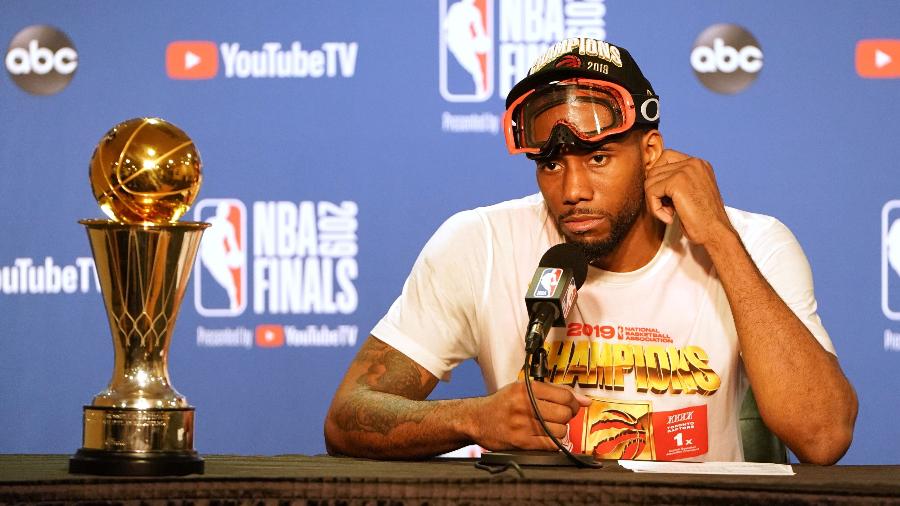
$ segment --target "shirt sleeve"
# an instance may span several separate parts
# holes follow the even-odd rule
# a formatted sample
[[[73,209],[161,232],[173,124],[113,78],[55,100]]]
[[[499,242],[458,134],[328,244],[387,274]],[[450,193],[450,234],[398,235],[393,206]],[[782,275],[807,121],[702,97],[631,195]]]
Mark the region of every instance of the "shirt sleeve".
[[[817,302],[814,294],[812,273],[808,260],[795,236],[784,224],[774,218],[766,217],[770,222],[756,237],[750,238],[746,246],[760,271],[775,291],[810,331],[826,351],[836,355],[833,344],[817,313]]]
[[[404,285],[401,293],[372,331],[372,335],[390,345],[444,381],[449,380],[451,370],[463,360],[475,357],[477,351],[476,336],[476,305],[482,291],[487,245],[485,239],[484,225],[473,211],[466,211],[449,218],[429,240],[418,257]]]

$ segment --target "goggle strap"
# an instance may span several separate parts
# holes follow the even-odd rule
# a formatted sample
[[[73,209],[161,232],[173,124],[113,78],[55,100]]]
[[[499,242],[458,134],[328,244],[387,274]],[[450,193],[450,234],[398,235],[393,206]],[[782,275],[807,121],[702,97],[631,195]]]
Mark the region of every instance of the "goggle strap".
[[[631,94],[635,107],[635,123],[646,124],[654,124],[658,123],[660,114],[659,109],[659,97],[655,95],[649,95],[645,94],[639,95]]]

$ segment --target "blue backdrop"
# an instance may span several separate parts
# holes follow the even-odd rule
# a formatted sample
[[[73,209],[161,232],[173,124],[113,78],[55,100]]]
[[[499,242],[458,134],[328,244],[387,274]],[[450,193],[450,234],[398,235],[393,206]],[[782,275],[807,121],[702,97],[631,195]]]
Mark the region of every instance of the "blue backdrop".
[[[506,90],[539,51],[558,38],[583,33],[600,36],[630,49],[662,98],[662,131],[668,146],[710,160],[728,205],[779,217],[796,233],[812,264],[821,316],[861,401],[854,442],[842,463],[898,463],[900,440],[893,422],[900,416],[900,321],[900,268],[885,260],[885,231],[900,215],[890,202],[900,197],[897,177],[900,80],[863,78],[858,72],[895,74],[900,52],[887,41],[858,45],[862,40],[900,38],[900,4],[891,0],[860,2],[775,2],[560,0],[479,0],[472,5],[483,19],[485,38],[475,65],[463,63],[442,23],[457,1],[185,2],[58,2],[31,0],[0,3],[0,40],[9,41],[0,84],[0,213],[3,225],[0,248],[0,452],[72,453],[80,446],[82,406],[107,384],[112,370],[112,345],[80,218],[100,217],[87,177],[91,152],[104,133],[120,120],[155,115],[177,124],[194,139],[204,161],[204,185],[189,219],[209,219],[224,201],[241,244],[235,279],[239,294],[235,306],[208,266],[199,261],[175,331],[169,366],[174,385],[197,409],[196,447],[201,453],[323,453],[322,422],[332,394],[360,342],[396,297],[419,250],[437,226],[456,211],[536,192],[532,163],[509,155],[496,128]],[[764,62],[748,87],[736,94],[719,94],[705,87],[690,64],[695,42],[704,29],[719,23],[739,24],[757,40]],[[51,43],[41,41],[8,57],[17,33],[32,25],[50,25],[67,36],[78,56],[75,73],[55,70],[34,79],[72,79],[58,94],[36,96],[19,86],[25,61]],[[484,392],[477,368],[468,363],[434,393],[440,398]],[[484,75],[478,90],[472,72]],[[70,57],[58,69],[72,69]]]

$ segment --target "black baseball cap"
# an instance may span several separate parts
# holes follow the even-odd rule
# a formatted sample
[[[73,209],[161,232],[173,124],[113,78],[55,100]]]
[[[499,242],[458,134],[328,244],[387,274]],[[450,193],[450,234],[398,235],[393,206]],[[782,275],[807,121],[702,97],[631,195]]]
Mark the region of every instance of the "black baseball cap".
[[[615,83],[623,87],[631,93],[637,109],[637,124],[659,125],[659,98],[631,55],[626,49],[601,40],[583,37],[564,39],[556,43],[537,59],[524,78],[514,86],[507,96],[506,103],[507,108],[524,94],[543,85],[566,79],[580,77]]]

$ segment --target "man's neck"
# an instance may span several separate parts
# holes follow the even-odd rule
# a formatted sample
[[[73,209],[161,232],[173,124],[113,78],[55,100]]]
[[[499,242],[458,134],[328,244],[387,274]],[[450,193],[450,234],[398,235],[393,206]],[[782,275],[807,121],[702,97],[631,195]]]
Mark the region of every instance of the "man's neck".
[[[646,265],[655,257],[661,245],[667,226],[645,209],[638,218],[615,250],[599,259],[592,261],[591,265],[607,271],[616,272],[631,272],[637,270]]]

